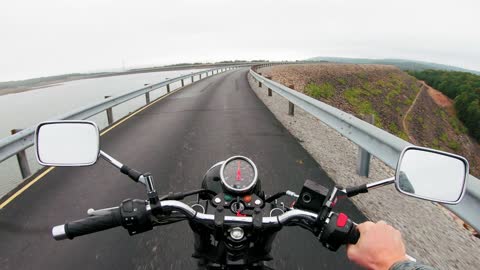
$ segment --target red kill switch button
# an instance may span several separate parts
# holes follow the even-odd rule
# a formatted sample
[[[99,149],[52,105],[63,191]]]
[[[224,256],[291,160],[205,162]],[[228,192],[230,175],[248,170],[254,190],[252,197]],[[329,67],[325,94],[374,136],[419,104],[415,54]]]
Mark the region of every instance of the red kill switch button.
[[[343,213],[339,213],[337,220],[337,224],[336,222],[337,227],[344,227],[346,224],[348,220],[348,216]]]

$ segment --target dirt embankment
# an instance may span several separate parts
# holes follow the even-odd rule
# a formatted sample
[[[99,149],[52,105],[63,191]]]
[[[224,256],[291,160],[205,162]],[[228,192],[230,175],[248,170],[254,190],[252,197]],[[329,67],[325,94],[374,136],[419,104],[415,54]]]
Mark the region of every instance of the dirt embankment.
[[[472,175],[480,176],[480,158],[476,153],[480,152],[480,146],[466,134],[466,129],[460,121],[456,118],[451,100],[422,82],[393,66],[376,65],[339,64],[326,63],[322,64],[289,65],[275,66],[260,71],[263,75],[272,76],[273,80],[288,86],[294,85],[295,89],[363,119],[369,115],[375,115],[375,125],[403,139],[418,145],[455,153],[466,157],[470,162]]]

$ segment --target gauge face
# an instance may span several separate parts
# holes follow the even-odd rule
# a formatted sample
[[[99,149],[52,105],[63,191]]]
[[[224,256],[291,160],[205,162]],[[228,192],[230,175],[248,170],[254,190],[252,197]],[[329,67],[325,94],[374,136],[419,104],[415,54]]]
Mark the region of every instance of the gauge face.
[[[223,183],[225,187],[231,191],[239,192],[248,190],[256,184],[257,178],[257,171],[255,166],[252,161],[245,157],[237,156],[228,159],[222,167],[221,172],[221,178]]]

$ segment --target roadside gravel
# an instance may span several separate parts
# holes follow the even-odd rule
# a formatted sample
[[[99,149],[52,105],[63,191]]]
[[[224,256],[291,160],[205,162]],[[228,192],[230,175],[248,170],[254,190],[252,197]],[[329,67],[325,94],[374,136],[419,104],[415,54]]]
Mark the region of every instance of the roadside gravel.
[[[471,235],[456,223],[448,213],[439,205],[433,203],[404,196],[397,192],[393,186],[389,186],[352,198],[357,207],[372,221],[384,220],[401,231],[407,246],[407,252],[419,261],[432,265],[438,269],[480,269],[480,240]],[[374,157],[370,165],[370,178],[358,176],[355,172],[358,147],[353,143],[309,114],[295,106],[295,116],[288,116],[288,101],[274,92],[272,97],[268,97],[266,87],[260,88],[249,74],[248,78],[252,88],[257,95],[273,113],[278,120],[290,131],[336,183],[343,186],[351,186],[383,179],[394,176],[394,170]],[[260,73],[269,69],[263,68]]]

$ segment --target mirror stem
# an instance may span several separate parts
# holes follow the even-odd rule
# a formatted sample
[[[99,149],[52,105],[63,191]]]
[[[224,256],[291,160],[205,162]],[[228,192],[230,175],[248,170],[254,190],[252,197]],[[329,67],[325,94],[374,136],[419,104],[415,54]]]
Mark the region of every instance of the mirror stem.
[[[128,167],[104,152],[100,150],[100,156],[108,162],[119,169],[123,173],[130,177],[130,178],[136,182],[139,182],[145,185],[147,192],[150,204],[154,205],[159,202],[159,198],[157,193],[154,187],[152,174],[147,173],[143,174],[135,170]]]
[[[117,160],[112,157],[101,150],[100,151],[100,156],[105,160],[111,164],[119,169],[121,169],[123,166],[124,165]]]
[[[393,184],[395,181],[395,177],[390,177],[392,178],[389,178],[375,182],[367,184],[366,186],[368,190],[372,189],[388,185]]]
[[[348,197],[352,197],[357,195],[361,193],[366,193],[371,189],[373,189],[387,185],[392,184],[395,182],[395,177],[391,177],[386,179],[371,183],[365,184],[360,185],[343,189],[342,190]]]
[[[147,184],[144,178],[141,173],[133,169],[132,169],[125,165],[121,163],[120,162],[109,155],[102,151],[100,151],[100,156],[108,162],[120,170],[123,174],[125,174],[130,177],[130,178],[136,182],[139,182],[146,185]]]

